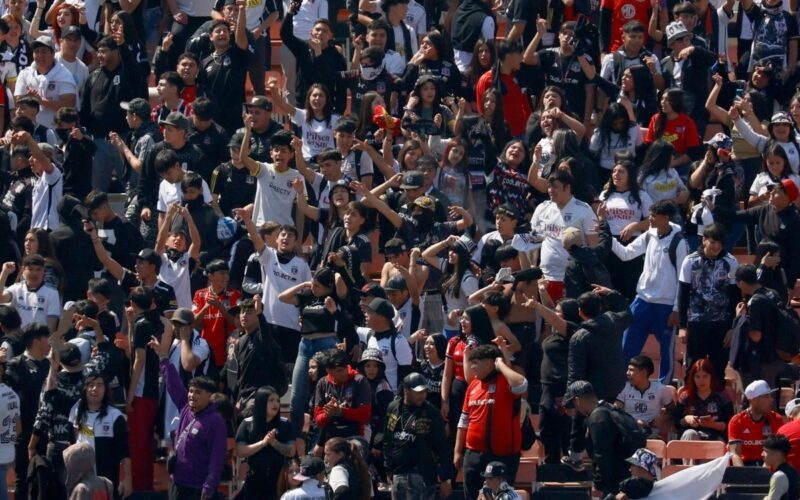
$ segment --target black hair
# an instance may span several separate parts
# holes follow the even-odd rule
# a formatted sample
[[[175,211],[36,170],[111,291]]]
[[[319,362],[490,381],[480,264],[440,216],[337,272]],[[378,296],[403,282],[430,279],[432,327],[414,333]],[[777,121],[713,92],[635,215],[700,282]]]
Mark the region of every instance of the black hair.
[[[88,316],[89,318],[96,319],[99,312],[99,309],[96,303],[87,299],[77,300],[76,305],[76,312],[81,315]]]
[[[483,304],[498,307],[498,316],[501,320],[505,318],[511,309],[511,305],[510,298],[505,296],[502,292],[493,290],[485,293],[481,302]]]
[[[175,151],[168,149],[164,149],[158,152],[154,160],[154,165],[155,169],[158,174],[163,174],[172,167],[179,163],[179,159]]]
[[[203,180],[201,176],[197,172],[191,171],[186,171],[181,181],[181,191],[184,192],[190,188],[202,189],[203,185]]]
[[[102,380],[105,388],[103,397],[97,418],[99,419],[105,416],[111,403],[111,392],[103,376],[99,372],[89,374],[85,377],[78,404],[75,424],[79,429],[84,424],[84,420],[88,411],[89,411],[88,406],[87,395],[89,387],[89,381],[93,379]]]
[[[6,332],[20,328],[22,323],[21,317],[15,308],[5,304],[0,306],[0,326]]]
[[[784,454],[784,455],[788,455],[791,449],[791,445],[790,442],[786,436],[777,434],[771,434],[766,436],[763,442],[763,448],[767,450],[771,450],[778,451]]]
[[[30,96],[23,96],[15,100],[17,106],[23,105],[35,108],[38,110],[42,109],[40,103],[34,98]]]
[[[213,394],[216,391],[217,387],[213,379],[207,376],[198,376],[193,378],[189,382],[188,387],[203,390]]]
[[[190,52],[183,52],[177,59],[178,63],[183,59],[190,59],[194,61],[198,66],[200,62],[198,58],[194,53]]]
[[[146,286],[139,286],[132,289],[129,294],[129,299],[137,308],[144,310],[148,310],[150,309],[154,299],[153,289]]]
[[[487,343],[478,346],[474,348],[470,356],[470,360],[476,360],[495,359],[502,356],[500,349],[494,344]]]
[[[286,146],[292,151],[294,151],[292,144],[293,137],[291,132],[284,130],[280,130],[271,136],[270,141],[270,149],[274,149],[279,146]]]
[[[77,124],[79,121],[79,117],[78,110],[73,107],[62,107],[56,111],[54,119],[57,124],[69,123],[73,123]]]
[[[491,321],[486,310],[481,303],[467,307],[463,312],[469,317],[471,325],[471,335],[479,339],[481,344],[489,344],[494,337],[494,333]]]
[[[561,183],[564,187],[568,186],[572,189],[574,185],[574,177],[567,171],[563,169],[557,169],[547,178],[548,185],[551,185],[557,182]]]
[[[457,254],[458,260],[456,264],[451,264],[448,259],[442,271],[441,288],[444,293],[450,292],[456,299],[460,298],[462,293],[461,286],[465,273],[470,270],[471,260],[470,255],[465,246],[459,244],[452,246],[449,250]]]
[[[273,395],[277,395],[280,400],[280,395],[274,387],[266,385],[257,389],[255,393],[254,399],[252,432],[255,437],[263,437],[267,432],[267,425],[266,414],[269,398]],[[280,419],[280,408],[274,418]]]
[[[446,356],[447,343],[448,341],[446,336],[442,333],[435,333],[427,336],[433,340],[435,349],[440,359],[444,360]]]
[[[649,357],[645,355],[637,355],[632,358],[628,361],[628,365],[633,366],[638,369],[646,369],[648,377],[653,374],[655,370],[653,360]]]
[[[106,192],[97,190],[93,190],[88,194],[87,194],[84,200],[84,203],[89,211],[94,210],[98,208],[104,204],[108,203],[108,196]]]
[[[325,351],[325,368],[334,368],[339,367],[348,366],[350,362],[350,355],[344,351],[337,348],[332,348]]]
[[[362,51],[361,55],[361,59],[369,59],[377,66],[381,64],[384,60],[385,54],[384,50],[378,47],[374,46],[369,46]]]
[[[590,318],[595,318],[601,313],[602,307],[602,300],[595,292],[584,292],[577,299],[579,309],[584,315]]]
[[[317,163],[320,164],[325,161],[333,160],[334,161],[342,161],[342,157],[341,153],[337,150],[332,148],[326,148],[320,152],[317,156]]]
[[[792,174],[790,162],[784,148],[778,143],[771,141],[763,153],[762,172],[766,172],[771,179],[778,182],[783,178],[788,178],[789,175]],[[767,158],[771,156],[777,156],[783,160],[783,172],[779,178],[774,178],[767,167]]]
[[[390,30],[390,26],[384,18],[380,17],[371,21],[367,26],[367,31],[369,32],[379,30],[383,30],[388,34]]]
[[[180,75],[175,71],[166,71],[160,75],[159,80],[163,80],[170,85],[176,87],[179,93],[182,91],[185,85],[184,81]],[[194,103],[192,107],[194,110]]]
[[[770,240],[763,240],[758,243],[756,248],[755,255],[755,259],[754,264],[758,266],[766,255],[771,253],[774,254],[780,254],[780,246],[776,243]]]
[[[113,50],[119,50],[119,46],[115,40],[110,36],[105,36],[97,43],[96,47],[98,50],[102,48]]]
[[[10,29],[8,24],[4,19],[0,18],[0,34],[4,35],[8,33]]]
[[[624,167],[628,175],[628,187],[627,191],[640,208],[642,207],[641,194],[641,188],[638,181],[637,168],[633,160],[633,156],[628,152],[616,152],[614,159],[614,165],[611,171],[618,166]],[[601,195],[604,199],[608,199],[611,194],[617,191],[616,187],[613,182],[613,180],[610,176]]]
[[[523,48],[521,44],[515,41],[511,41],[503,40],[498,43],[497,47],[497,51],[498,59],[502,61],[505,59],[507,55],[515,53],[523,53]]]
[[[351,118],[343,118],[339,120],[334,128],[334,132],[340,132],[354,134],[356,130],[357,126],[356,121]]]
[[[623,120],[625,125],[622,131],[618,132],[622,137],[627,136],[628,131],[632,124],[627,112],[621,104],[615,102],[610,104],[602,118],[598,131],[600,141],[600,147],[599,151],[601,152],[606,148],[611,149],[610,140],[611,142],[612,124],[617,120]]]
[[[192,113],[198,118],[202,120],[210,120],[213,118],[215,110],[215,106],[213,102],[206,98],[202,97],[195,100],[192,104]]]
[[[654,215],[667,216],[671,218],[677,213],[677,208],[675,204],[672,200],[667,199],[663,199],[656,202],[651,205],[649,212]]]
[[[579,313],[579,307],[577,299],[571,298],[563,298],[557,302],[561,309],[563,317],[566,321],[571,322],[577,324],[581,324],[582,320]]]
[[[671,107],[674,113],[679,114],[685,113],[685,94],[682,89],[673,87],[664,90],[662,95],[665,96]],[[659,110],[655,124],[654,131],[654,136],[659,139],[663,136],[668,119],[667,114],[662,108],[659,100],[658,108]]]
[[[638,33],[645,33],[645,29],[641,22],[637,20],[633,20],[624,24],[622,29],[623,33],[627,34]]]
[[[735,280],[738,282],[743,282],[749,285],[755,285],[758,283],[757,274],[757,270],[755,266],[751,264],[745,264],[738,267],[735,274]]]
[[[226,261],[219,259],[215,259],[206,265],[206,273],[210,275],[221,271],[229,272],[229,267]]]
[[[726,241],[726,232],[725,227],[720,224],[715,222],[711,224],[704,226],[702,236],[708,239],[723,243]]]
[[[29,254],[23,258],[22,263],[22,267],[37,266],[45,266],[45,260],[43,256],[39,254]]]
[[[293,225],[284,224],[279,227],[279,233],[282,232],[288,232],[286,233],[293,234],[296,238],[298,237],[298,233],[297,228]]]
[[[642,184],[644,179],[650,176],[654,176],[663,171],[666,171],[670,166],[674,150],[672,144],[661,139],[658,139],[649,146],[640,167],[638,183]]]
[[[50,336],[50,331],[48,326],[37,322],[27,324],[23,328],[23,335],[22,335],[26,349],[28,349],[32,346],[34,341],[40,338],[46,338]]]
[[[103,297],[110,298],[112,293],[112,284],[108,279],[104,278],[93,278],[88,281],[87,286],[88,290],[97,295],[102,295]]]
[[[519,253],[509,242],[498,247],[494,255],[494,259],[498,264],[505,260],[518,258]]]
[[[218,26],[225,26],[228,30],[230,33],[231,29],[231,28],[227,21],[223,19],[219,19],[212,21],[212,22],[210,26],[209,25],[208,32],[209,34],[213,32]]]

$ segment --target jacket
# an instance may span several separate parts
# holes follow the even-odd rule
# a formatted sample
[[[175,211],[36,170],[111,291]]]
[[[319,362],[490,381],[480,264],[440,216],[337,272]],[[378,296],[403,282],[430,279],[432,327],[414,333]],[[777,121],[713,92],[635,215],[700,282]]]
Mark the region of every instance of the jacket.
[[[575,247],[571,250],[565,273],[564,283],[565,287],[565,296],[573,298],[577,298],[580,294],[591,290],[593,283],[612,288],[610,275],[603,262],[611,249],[611,232],[604,229],[608,227],[607,221],[603,221],[600,226],[599,241],[595,247]]]
[[[175,440],[176,465],[171,478],[175,483],[192,488],[201,489],[205,496],[210,497],[215,493],[220,483],[222,471],[227,452],[227,432],[225,423],[217,408],[217,405],[212,403],[198,413],[194,413],[188,404],[188,395],[177,370],[167,358],[160,361],[160,366],[166,382],[166,388],[173,401],[180,410],[180,417]]]
[[[604,494],[616,492],[620,481],[630,476],[625,454],[621,445],[622,437],[618,427],[611,417],[611,405],[601,400],[598,405],[589,415],[586,419],[587,435],[586,446],[593,463],[593,485]]]
[[[632,315],[624,296],[613,290],[607,297],[608,305],[607,311],[583,323],[578,331],[570,338],[568,360],[568,385],[575,381],[582,380],[589,381],[594,387],[597,398],[613,401],[626,384],[625,369],[626,365],[622,352],[622,334],[631,322]]]
[[[435,483],[440,463],[443,468],[448,461],[441,459],[445,456],[446,444],[446,435],[444,431],[444,422],[438,410],[426,400],[420,408],[406,405],[401,398],[397,398],[387,406],[383,440],[383,452],[387,471],[392,474],[420,473],[428,484]],[[439,478],[448,478],[445,470],[438,472]]]
[[[107,478],[95,475],[95,450],[87,443],[76,443],[65,449],[63,453],[66,476],[67,491],[69,500],[110,500],[114,498],[114,490],[112,482]]]

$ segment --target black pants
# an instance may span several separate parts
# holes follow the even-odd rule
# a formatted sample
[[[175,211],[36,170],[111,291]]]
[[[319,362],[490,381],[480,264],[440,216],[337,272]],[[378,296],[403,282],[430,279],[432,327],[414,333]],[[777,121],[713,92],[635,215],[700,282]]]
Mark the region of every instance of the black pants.
[[[613,252],[609,252],[604,261],[605,266],[609,273],[614,288],[630,301],[634,299],[636,295],[636,288],[638,283],[638,279],[642,272],[644,257],[638,257],[629,261],[621,261]]]
[[[67,498],[66,483],[66,475],[65,464],[63,458],[63,451],[70,445],[62,443],[51,443],[53,442],[47,444],[46,457],[51,463],[54,473],[55,485],[59,490],[57,497],[60,498]]]
[[[691,366],[696,361],[708,356],[714,367],[716,377],[719,382],[725,381],[724,374],[728,359],[728,349],[723,346],[723,343],[726,332],[730,329],[731,321],[701,321],[695,322],[689,321],[687,327],[688,334],[687,347],[687,366]]]
[[[445,448],[446,454],[451,454],[454,449],[458,423],[462,410],[463,402],[466,394],[467,384],[462,380],[454,378],[451,385],[450,394],[448,402],[448,424],[449,432],[447,438],[447,444]],[[450,478],[455,482],[455,476]],[[446,459],[443,456],[442,460]]]
[[[484,481],[480,474],[485,470],[487,464],[492,461],[499,461],[504,463],[508,470],[508,477],[516,477],[517,470],[519,465],[520,458],[519,454],[503,456],[477,452],[467,449],[465,452],[463,464],[464,480],[464,498],[467,500],[473,500],[477,498]]]
[[[572,418],[572,423],[569,448],[571,452],[579,453],[585,450],[586,446],[586,431],[584,423],[586,418],[576,410]]]
[[[277,485],[280,473],[280,469],[274,472],[271,469],[266,471],[257,471],[257,473],[248,473],[247,477],[244,484],[243,493],[244,493],[243,500],[273,500],[277,499]]]
[[[568,453],[572,426],[571,418],[558,409],[556,403],[556,397],[560,396],[565,391],[551,388],[549,384],[543,384],[539,410],[540,419],[539,423],[540,431],[540,438],[544,447],[545,457],[545,463],[556,464],[560,462],[560,458]]]
[[[169,500],[201,500],[202,490],[178,484],[172,481],[170,485],[169,495],[168,496]]]
[[[293,364],[298,355],[299,343],[301,339],[301,333],[297,330],[292,329],[281,326],[280,325],[270,324],[273,337],[280,347],[284,362]],[[289,376],[291,377],[291,372]]]

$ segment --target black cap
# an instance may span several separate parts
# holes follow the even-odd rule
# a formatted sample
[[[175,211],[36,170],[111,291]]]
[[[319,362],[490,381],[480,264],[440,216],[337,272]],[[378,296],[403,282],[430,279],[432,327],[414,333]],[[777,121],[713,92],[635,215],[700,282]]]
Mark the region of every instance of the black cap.
[[[398,254],[408,250],[408,247],[405,241],[399,238],[392,238],[385,243],[384,250],[385,254],[397,255]]]
[[[402,189],[414,189],[421,188],[424,183],[424,177],[422,172],[416,171],[410,171],[405,174],[403,178],[402,183],[400,187]]]
[[[165,119],[159,120],[159,125],[168,125],[185,130],[189,130],[189,122],[188,118],[178,111],[170,112]]]
[[[386,298],[386,294],[384,289],[376,282],[369,282],[362,287],[360,291],[363,296],[369,296],[377,298]]]
[[[195,319],[194,315],[191,309],[187,308],[179,308],[174,311],[170,321],[184,325],[192,325]]]
[[[404,291],[408,290],[408,286],[405,279],[402,275],[398,274],[387,280],[386,284],[383,288],[387,291]]]
[[[272,111],[273,107],[272,103],[264,96],[260,96],[256,95],[251,98],[249,102],[245,105],[247,108],[252,107],[263,109],[267,111]]]
[[[154,249],[146,248],[141,250],[137,255],[136,253],[136,259],[143,260],[150,263],[154,265],[160,265],[162,261],[160,255],[156,253]]]
[[[495,215],[499,214],[503,214],[508,216],[515,220],[519,220],[520,216],[518,211],[513,205],[506,203],[499,205],[495,210]]]
[[[492,461],[487,464],[486,468],[480,475],[485,478],[507,478],[509,473],[505,464],[499,461]]]
[[[75,368],[81,365],[81,355],[80,348],[76,345],[68,342],[63,345],[59,352],[59,360],[62,365],[67,368]]]
[[[135,98],[130,101],[124,101],[120,103],[120,107],[124,110],[136,115],[142,118],[149,118],[151,109],[149,103],[145,99],[141,98]]]
[[[420,392],[427,391],[427,381],[424,376],[419,373],[413,372],[415,373],[411,373],[404,378],[402,382],[404,388],[416,392]]]
[[[564,395],[562,402],[564,406],[569,409],[574,408],[574,401],[575,397],[583,396],[595,393],[593,385],[590,382],[582,380],[578,380],[569,385]]]
[[[325,471],[325,466],[323,460],[318,457],[312,456],[306,456],[302,458],[300,466],[300,471],[292,477],[296,481],[305,481],[313,478]]]
[[[239,149],[243,145],[245,133],[241,132],[235,132],[229,140],[228,145],[229,148],[235,148]]]
[[[395,315],[395,311],[393,305],[385,299],[380,298],[376,298],[371,301],[367,307],[371,311],[384,317],[391,322]]]

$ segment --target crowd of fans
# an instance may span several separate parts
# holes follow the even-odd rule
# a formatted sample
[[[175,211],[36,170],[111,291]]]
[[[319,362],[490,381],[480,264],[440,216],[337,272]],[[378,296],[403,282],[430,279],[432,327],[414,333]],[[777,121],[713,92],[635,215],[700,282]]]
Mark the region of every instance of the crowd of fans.
[[[764,465],[774,471],[769,499],[800,497],[800,398],[779,407],[773,394],[781,385],[796,390],[800,332],[793,293],[800,281],[800,108],[797,12],[788,0],[680,1],[398,0],[366,1],[276,0],[5,0],[0,7],[0,377],[0,498],[105,499],[146,495],[155,490],[154,463],[166,462],[171,500],[212,499],[236,456],[246,463],[243,499],[448,498],[457,487],[466,499],[512,499],[521,455],[540,438],[546,463],[590,470],[595,497],[644,498],[659,478],[655,455],[644,449],[646,438],[726,441],[733,465]],[[659,342],[658,362],[641,353],[650,334]],[[684,344],[683,369],[675,373],[677,344]],[[11,467],[17,484],[5,484]]]

